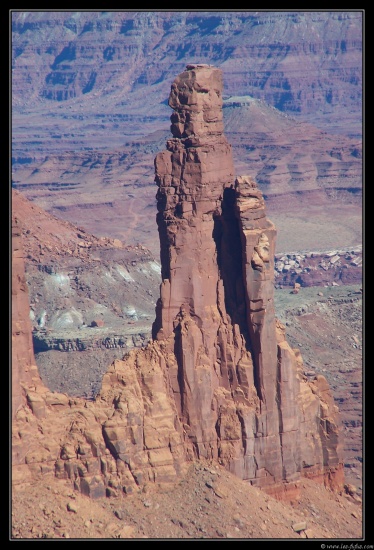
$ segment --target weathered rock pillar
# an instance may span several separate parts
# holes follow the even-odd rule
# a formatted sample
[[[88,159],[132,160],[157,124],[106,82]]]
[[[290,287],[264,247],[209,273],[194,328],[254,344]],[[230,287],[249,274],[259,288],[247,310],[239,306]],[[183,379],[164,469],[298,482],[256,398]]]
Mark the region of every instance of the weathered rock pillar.
[[[275,319],[273,294],[276,227],[266,218],[264,200],[254,181],[249,176],[235,177],[231,149],[223,133],[222,112],[222,74],[219,69],[205,65],[189,65],[173,82],[169,102],[173,110],[171,130],[173,137],[155,160],[158,208],[157,221],[160,237],[162,280],[151,342],[143,349],[134,349],[121,361],[115,360],[103,379],[101,390],[94,403],[50,392],[43,385],[34,365],[28,303],[19,230],[15,222],[13,232],[13,406],[14,420],[12,428],[13,484],[46,475],[70,480],[76,489],[93,498],[132,493],[150,482],[164,484],[174,483],[184,475],[188,461],[195,457],[213,458],[239,477],[281,498],[297,498],[299,478],[303,475],[322,481],[334,488],[341,488],[343,483],[341,432],[338,411],[325,378],[319,375],[311,383],[303,376],[301,355],[287,344],[284,327]]]
[[[153,332],[154,338],[167,343],[168,350],[176,356],[176,362],[168,369],[171,383],[190,454],[217,458],[237,475],[273,492],[289,491],[294,497],[302,470],[302,428],[305,424],[305,416],[300,408],[300,385],[303,381],[298,373],[295,353],[280,335],[282,331],[275,317],[273,293],[276,226],[266,218],[264,198],[254,182],[249,176],[235,177],[231,149],[223,133],[222,112],[222,75],[219,69],[206,65],[187,65],[186,70],[177,77],[171,87],[169,105],[173,109],[171,131],[174,137],[167,142],[167,149],[156,156],[155,163],[158,209],[157,222],[159,230],[162,268],[162,281]]]

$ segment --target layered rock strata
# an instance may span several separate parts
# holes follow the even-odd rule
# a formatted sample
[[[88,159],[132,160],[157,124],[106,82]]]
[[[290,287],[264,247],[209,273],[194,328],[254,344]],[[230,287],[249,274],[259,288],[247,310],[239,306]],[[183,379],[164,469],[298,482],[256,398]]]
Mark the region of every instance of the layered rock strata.
[[[16,414],[14,436],[15,445],[29,436],[30,448],[18,465],[16,480],[21,480],[25,468],[34,475],[48,474],[71,479],[77,490],[94,497],[127,494],[149,482],[172,483],[182,475],[188,460],[201,457],[217,460],[237,476],[281,498],[296,499],[301,475],[317,478],[335,488],[341,488],[343,483],[339,416],[326,380],[319,375],[310,383],[302,374],[302,360],[298,351],[291,349],[286,340],[284,327],[275,318],[273,295],[276,228],[266,217],[264,200],[251,177],[235,177],[231,149],[223,133],[222,112],[222,72],[207,65],[189,65],[173,82],[169,102],[173,109],[171,130],[173,137],[155,160],[162,269],[162,282],[153,330],[153,340],[143,350],[133,350],[121,361],[114,361],[104,378],[101,391],[93,403],[42,390],[39,394],[40,414],[26,403]]]

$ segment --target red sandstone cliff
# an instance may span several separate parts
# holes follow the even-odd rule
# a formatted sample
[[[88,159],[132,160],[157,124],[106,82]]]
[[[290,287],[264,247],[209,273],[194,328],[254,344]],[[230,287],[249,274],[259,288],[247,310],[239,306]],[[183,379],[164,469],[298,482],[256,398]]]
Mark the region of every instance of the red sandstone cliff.
[[[15,416],[18,410],[26,401],[26,396],[25,389],[33,387],[37,389],[44,387],[38,373],[33,351],[32,332],[29,314],[30,309],[29,304],[28,288],[26,282],[24,260],[21,237],[21,231],[20,222],[14,215],[12,218],[12,419]]]
[[[116,495],[121,492],[128,493],[150,481],[160,483],[176,482],[183,474],[185,461],[181,430],[173,398],[168,389],[163,359],[157,343],[140,353],[130,353],[125,362],[115,360],[104,377],[100,394],[95,403],[50,391],[41,381],[34,358],[31,327],[29,315],[30,308],[24,266],[24,253],[19,220],[14,216],[12,220],[12,483],[20,484],[45,476],[54,476],[60,479],[70,479],[76,489],[94,498]]]
[[[163,279],[154,330],[154,337],[167,340],[170,351],[174,351],[177,362],[170,370],[177,404],[192,451],[199,456],[216,458],[239,476],[257,485],[292,487],[299,479],[303,464],[320,476],[326,467],[341,467],[340,449],[337,444],[336,412],[329,397],[329,434],[319,426],[311,452],[309,446],[310,431],[315,432],[319,420],[309,418],[303,409],[306,399],[318,407],[314,387],[303,387],[304,399],[300,401],[301,392],[295,353],[277,332],[273,298],[274,259],[276,228],[266,217],[263,196],[250,177],[234,177],[231,148],[222,132],[222,75],[220,70],[205,65],[191,65],[173,82],[169,103],[174,110],[171,129],[174,139],[168,141],[167,150],[157,155],[155,163],[158,192],[158,223],[160,235]],[[320,382],[327,392],[326,382]]]
[[[222,112],[222,72],[208,65],[190,65],[173,82],[169,102],[173,109],[171,130],[174,137],[167,142],[167,148],[155,158],[162,271],[162,282],[153,330],[154,340],[145,349],[133,351],[122,361],[114,361],[104,378],[101,391],[94,404],[44,390],[37,395],[44,415],[39,415],[26,403],[18,411],[15,421],[15,444],[20,445],[25,435],[30,433],[30,419],[32,415],[36,434],[24,459],[18,466],[19,481],[26,467],[34,475],[49,474],[71,479],[76,489],[92,497],[130,492],[148,482],[165,483],[176,481],[183,473],[187,461],[195,457],[214,458],[238,476],[280,497],[296,498],[301,475],[319,479],[336,488],[341,488],[343,479],[338,408],[334,404],[327,382],[321,375],[309,383],[301,376],[302,359],[297,350],[292,350],[285,339],[284,327],[275,319],[273,298],[275,227],[266,217],[263,197],[250,176],[235,177],[231,149],[223,133]]]

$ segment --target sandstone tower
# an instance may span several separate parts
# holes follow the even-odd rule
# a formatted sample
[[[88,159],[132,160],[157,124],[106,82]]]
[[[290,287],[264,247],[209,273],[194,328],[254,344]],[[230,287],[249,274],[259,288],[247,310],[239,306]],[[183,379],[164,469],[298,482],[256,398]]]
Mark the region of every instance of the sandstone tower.
[[[21,483],[33,477],[48,476],[70,479],[76,490],[94,498],[130,493],[149,482],[170,483],[181,478],[189,461],[203,457],[217,461],[238,476],[280,498],[297,498],[301,476],[311,477],[337,488],[343,485],[342,447],[339,415],[326,380],[322,375],[309,382],[302,374],[302,360],[299,352],[287,344],[284,327],[275,318],[273,294],[276,228],[266,217],[264,198],[250,176],[235,177],[231,148],[223,133],[222,108],[222,71],[208,65],[188,65],[172,84],[170,96],[172,138],[167,143],[167,149],[156,156],[155,165],[162,276],[152,340],[145,349],[132,350],[123,360],[114,361],[103,379],[101,390],[94,403],[51,392],[43,386],[34,367],[27,326],[16,323],[29,314],[22,274],[21,252],[16,242],[13,268],[18,267],[14,288],[14,332],[13,349],[17,350],[13,367],[13,483]]]
[[[168,340],[177,362],[169,371],[178,411],[186,433],[186,443],[192,455],[216,458],[238,476],[256,485],[277,491],[280,486],[289,490],[295,487],[303,469],[322,476],[326,466],[337,468],[341,460],[337,443],[336,411],[329,397],[329,432],[321,419],[309,418],[302,401],[300,383],[306,385],[297,370],[298,358],[284,339],[284,330],[275,318],[273,293],[276,228],[266,216],[264,200],[254,181],[249,176],[235,177],[231,148],[223,132],[222,109],[222,71],[206,65],[189,65],[172,83],[169,104],[174,111],[171,117],[173,138],[167,142],[167,150],[158,154],[155,160],[156,181],[159,187],[157,220],[160,237],[162,272],[161,296],[157,306],[157,316],[154,325],[154,338]],[[317,385],[326,389],[327,383],[319,377]],[[316,394],[308,385],[311,402]]]

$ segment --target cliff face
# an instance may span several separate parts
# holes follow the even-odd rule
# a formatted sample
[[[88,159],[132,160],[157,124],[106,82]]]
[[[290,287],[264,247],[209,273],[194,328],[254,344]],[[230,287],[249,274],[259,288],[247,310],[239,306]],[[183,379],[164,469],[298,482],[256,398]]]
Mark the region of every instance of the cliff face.
[[[178,480],[183,473],[184,461],[183,443],[174,402],[168,391],[162,363],[157,345],[139,354],[130,355],[126,362],[115,361],[104,377],[100,395],[95,403],[81,399],[70,398],[65,394],[50,391],[42,382],[35,361],[33,346],[29,296],[25,273],[25,252],[22,245],[22,226],[16,215],[12,219],[12,483],[20,484],[46,476],[69,479],[81,493],[96,498],[130,492],[148,482],[166,483]],[[69,226],[63,236],[70,237]]]
[[[25,402],[25,395],[24,388],[33,386],[38,387],[43,386],[40,379],[37,369],[34,354],[33,347],[31,323],[29,315],[30,311],[28,289],[26,281],[24,259],[21,238],[21,228],[20,223],[17,217],[13,215],[12,220],[12,418],[14,418],[18,410]]]
[[[151,212],[154,207],[153,174],[149,167],[156,153],[163,150],[165,121],[169,115],[167,99],[174,76],[182,71],[187,62],[210,63],[225,70],[224,95],[230,96],[224,109],[226,134],[233,147],[237,173],[251,174],[265,195],[268,211],[281,230],[277,246],[283,252],[351,246],[361,242],[362,134],[362,12],[312,11],[290,12],[259,11],[193,12],[98,12],[94,11],[46,12],[16,11],[12,13],[12,154],[13,184],[30,199],[57,216],[78,224],[91,233],[120,239],[133,244],[140,242],[158,254]],[[287,233],[280,219],[281,209],[288,221],[298,213],[297,226]],[[307,216],[316,223],[310,229],[302,220]],[[296,234],[301,237],[291,244],[291,237]],[[336,227],[331,229],[326,220],[332,220]],[[317,239],[315,227],[323,229]]]
[[[19,474],[32,463],[32,474],[48,473],[73,480],[75,488],[94,497],[130,492],[148,482],[167,483],[175,481],[182,475],[187,462],[197,456],[215,459],[238,476],[282,498],[297,498],[300,476],[305,475],[322,480],[334,487],[341,488],[343,483],[339,415],[323,375],[308,383],[301,373],[302,358],[297,350],[292,350],[286,341],[284,328],[275,318],[273,295],[276,228],[266,217],[263,197],[250,176],[234,177],[231,147],[223,134],[222,111],[222,72],[207,65],[189,65],[173,82],[170,95],[172,139],[167,142],[167,149],[156,156],[155,163],[162,270],[162,282],[153,330],[153,340],[145,349],[133,351],[122,361],[115,361],[103,379],[102,390],[93,404],[46,391],[39,397],[44,413],[38,416],[39,428],[24,461],[19,467]],[[16,419],[15,443],[24,437],[30,411],[24,407]]]
[[[40,12],[15,11],[12,16],[14,82],[13,89],[14,105],[35,104],[42,99],[61,101],[88,96],[94,101],[104,98],[105,104],[124,101],[141,109],[152,104],[152,114],[157,103],[163,101],[168,92],[169,82],[189,61],[211,63],[224,68],[226,73],[225,92],[231,95],[249,94],[282,110],[311,116],[311,120],[323,123],[321,112],[337,126],[351,133],[354,120],[350,113],[360,113],[362,96],[362,13],[349,10],[343,12],[325,11],[313,12],[296,10],[281,12],[268,11],[216,12],[94,12]],[[143,101],[150,93],[154,94],[152,101]]]

